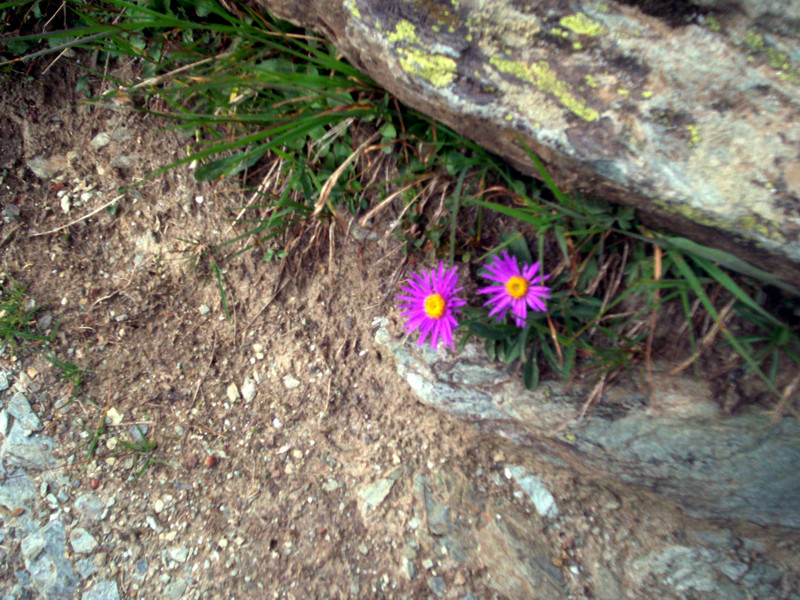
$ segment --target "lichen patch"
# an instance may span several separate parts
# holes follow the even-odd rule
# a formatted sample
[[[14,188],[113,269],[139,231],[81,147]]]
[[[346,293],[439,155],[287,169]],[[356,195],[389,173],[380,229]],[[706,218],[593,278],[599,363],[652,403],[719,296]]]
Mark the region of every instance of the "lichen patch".
[[[576,14],[564,16],[559,21],[560,25],[576,34],[594,37],[604,35],[608,32],[607,28],[582,13],[576,13]]]
[[[413,75],[417,75],[428,81],[433,86],[439,88],[444,87],[452,83],[456,76],[456,63],[453,59],[443,55],[428,54],[413,48],[403,48],[398,51],[401,55],[400,63],[403,70]]]
[[[529,64],[519,61],[514,61],[492,57],[489,62],[500,71],[532,83],[539,89],[554,96],[560,104],[577,116],[588,122],[599,120],[599,113],[592,108],[587,106],[584,100],[573,95],[568,84],[558,78],[557,74],[552,71],[546,61]]]

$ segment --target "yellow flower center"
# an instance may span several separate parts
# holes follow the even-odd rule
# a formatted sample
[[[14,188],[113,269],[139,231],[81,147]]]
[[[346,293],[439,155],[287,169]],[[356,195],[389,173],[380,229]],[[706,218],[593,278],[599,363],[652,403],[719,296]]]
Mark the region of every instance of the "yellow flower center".
[[[524,278],[517,276],[510,277],[505,286],[508,293],[513,299],[519,299],[525,296],[528,290],[528,283]]]
[[[444,298],[437,292],[426,297],[424,301],[424,311],[430,318],[437,319],[441,318],[445,311],[446,304]]]

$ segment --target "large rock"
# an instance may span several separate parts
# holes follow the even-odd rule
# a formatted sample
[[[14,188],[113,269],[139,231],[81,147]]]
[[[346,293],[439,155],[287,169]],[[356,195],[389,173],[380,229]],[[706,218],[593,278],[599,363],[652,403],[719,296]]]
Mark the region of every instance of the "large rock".
[[[405,102],[501,155],[524,172],[537,175],[520,139],[541,155],[562,186],[638,207],[646,219],[755,262],[790,283],[800,280],[800,4],[797,0],[721,2],[608,2],[479,0],[257,0],[264,7],[278,16],[325,33],[354,65]]]
[[[384,325],[380,327],[375,339],[393,354],[399,372],[422,401],[519,444],[535,448],[541,455],[554,463],[598,480],[621,481],[661,494],[679,503],[689,514],[702,518],[727,518],[744,519],[762,525],[800,526],[800,479],[796,474],[800,459],[800,423],[794,417],[773,421],[766,415],[754,412],[731,416],[721,415],[709,387],[685,377],[654,374],[652,396],[644,377],[638,386],[635,377],[607,392],[599,403],[582,418],[582,402],[587,394],[576,385],[567,393],[560,385],[545,381],[533,393],[522,389],[519,376],[489,362],[482,349],[470,343],[460,354],[415,347],[391,336]]]

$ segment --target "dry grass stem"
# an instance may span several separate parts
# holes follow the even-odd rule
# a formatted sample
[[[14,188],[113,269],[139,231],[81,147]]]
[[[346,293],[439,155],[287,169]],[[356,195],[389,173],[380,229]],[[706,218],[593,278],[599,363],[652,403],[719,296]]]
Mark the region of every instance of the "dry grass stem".
[[[309,144],[309,150],[317,149],[310,162],[313,164],[319,160],[320,155],[329,145],[355,122],[355,117],[349,117],[334,126],[328,131],[318,140],[314,141]]]
[[[560,344],[559,344],[557,332],[554,323],[548,315],[547,321],[551,336],[557,353],[560,361],[563,363],[563,356]]]
[[[268,172],[255,192],[251,196],[247,204],[240,211],[235,218],[233,223],[227,229],[226,234],[231,232],[235,224],[240,221],[241,218],[258,197],[263,196],[268,187],[274,186],[272,178],[276,171],[280,172],[279,166],[282,166],[284,161],[280,159],[274,161]]]
[[[377,215],[381,211],[396,198],[417,185],[421,181],[418,179],[392,193],[388,196],[376,206],[369,210],[364,216],[359,219],[359,225],[364,228],[368,227],[367,222]]]
[[[321,190],[313,212],[311,216],[316,216],[320,214],[325,206],[328,202],[328,198],[333,188],[342,174],[347,168],[351,164],[377,139],[380,137],[380,133],[376,132],[365,141],[352,153],[348,157],[331,175],[326,181]]]
[[[706,335],[705,335],[696,351],[688,358],[670,371],[670,375],[678,374],[693,364],[707,347],[711,345],[718,333],[723,327],[736,301],[736,298],[730,300],[720,312],[716,321]]]
[[[776,421],[783,417],[784,411],[789,410],[796,418],[800,418],[800,413],[789,403],[793,395],[797,392],[800,387],[800,373],[798,373],[785,387],[781,395],[781,399],[775,408],[767,412],[776,420]]]
[[[180,73],[191,70],[204,64],[224,59],[230,56],[233,52],[225,52],[216,56],[203,59],[194,63],[188,64],[161,75],[144,80],[128,88],[128,91],[131,91],[150,86],[157,85],[167,80]]]
[[[658,309],[660,305],[660,291],[657,286],[654,290],[654,305],[651,312],[650,319],[650,329],[648,335],[645,353],[645,360],[648,384],[651,396],[653,395],[655,390],[653,378],[652,365],[652,346],[656,328],[658,313]],[[654,247],[654,281],[660,281],[662,273],[662,248],[656,244]]]
[[[76,224],[98,213],[109,206],[122,199],[125,195],[120,195],[107,202],[85,215],[71,222],[46,232],[36,233],[30,235],[29,237],[37,237],[52,234]]]
[[[578,423],[583,420],[590,406],[596,403],[600,399],[605,388],[607,379],[611,373],[605,372],[596,383],[583,405],[577,419]]]

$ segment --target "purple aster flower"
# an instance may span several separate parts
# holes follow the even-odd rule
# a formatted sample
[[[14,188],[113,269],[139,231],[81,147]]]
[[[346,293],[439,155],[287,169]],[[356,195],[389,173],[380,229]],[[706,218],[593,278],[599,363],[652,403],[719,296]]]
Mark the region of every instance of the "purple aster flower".
[[[503,249],[502,256],[494,256],[491,264],[486,267],[487,272],[481,276],[499,284],[478,289],[479,293],[490,294],[491,296],[484,306],[492,306],[489,316],[498,315],[498,322],[511,310],[515,323],[519,327],[525,327],[528,308],[537,311],[546,311],[545,300],[550,298],[550,288],[542,285],[534,285],[543,283],[550,275],[544,276],[540,271],[540,265],[538,261],[531,265],[523,264],[521,268],[516,257],[510,256],[507,251]]]
[[[404,311],[400,315],[408,318],[405,326],[409,333],[418,330],[421,334],[418,345],[422,345],[429,333],[431,334],[430,343],[432,349],[436,349],[440,339],[453,349],[453,331],[458,326],[454,314],[460,312],[457,307],[465,305],[465,301],[455,295],[463,288],[457,287],[458,279],[456,266],[446,271],[444,263],[440,262],[437,269],[429,271],[423,270],[421,274],[412,274],[407,282],[407,286],[400,289],[406,295],[398,295],[397,300],[401,301],[397,308]]]

